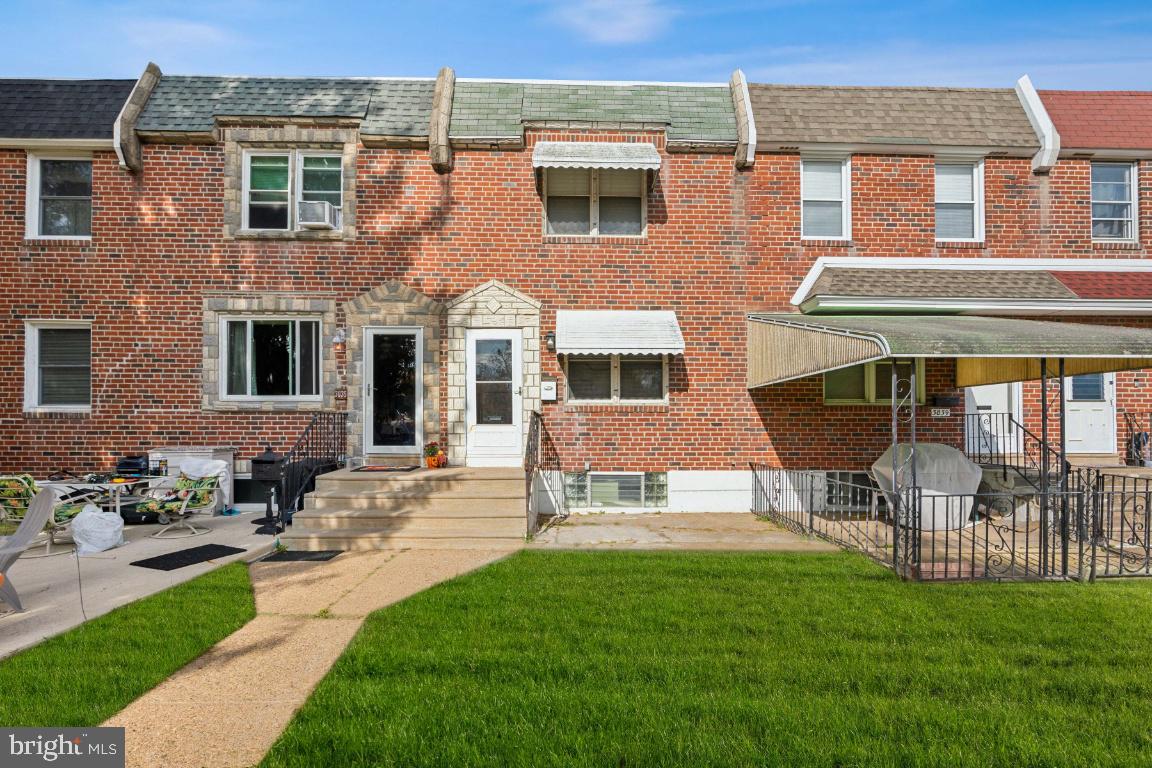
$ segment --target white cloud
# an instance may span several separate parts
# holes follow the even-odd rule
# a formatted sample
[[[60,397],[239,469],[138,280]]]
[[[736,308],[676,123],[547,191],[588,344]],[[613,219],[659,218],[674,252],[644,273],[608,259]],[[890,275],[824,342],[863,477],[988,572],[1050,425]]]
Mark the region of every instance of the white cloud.
[[[600,44],[620,44],[642,42],[654,39],[666,31],[677,11],[654,0],[563,0],[550,14],[551,20],[569,29],[585,40]]]
[[[219,47],[237,42],[235,36],[225,28],[207,23],[170,18],[129,19],[122,23],[121,28],[128,42],[134,45],[160,50],[174,47],[180,49],[199,49]]]

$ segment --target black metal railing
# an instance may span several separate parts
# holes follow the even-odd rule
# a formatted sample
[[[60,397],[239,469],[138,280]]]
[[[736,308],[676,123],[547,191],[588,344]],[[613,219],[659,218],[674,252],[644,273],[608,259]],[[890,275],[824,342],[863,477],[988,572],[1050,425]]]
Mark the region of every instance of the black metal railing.
[[[1136,412],[1124,410],[1125,433],[1124,440],[1126,463],[1131,466],[1152,466],[1152,412]]]
[[[567,517],[568,509],[559,453],[547,429],[540,412],[534,411],[531,416],[525,449],[524,463],[526,506],[526,537],[531,538],[542,530],[541,519],[546,520],[544,527]]]
[[[902,577],[919,580],[985,580],[1069,579],[1086,580],[1124,576],[1152,576],[1149,529],[1152,525],[1152,479],[1079,469],[1068,474],[1065,488],[1037,490],[1025,485],[1011,491],[993,491],[986,485],[973,494],[941,494],[918,486],[905,490],[897,508],[894,497],[880,490],[867,474],[825,470],[787,470],[753,463],[753,512],[795,532],[816,537],[862,552],[895,569]]]
[[[315,477],[343,467],[346,461],[347,427],[347,414],[343,412],[320,412],[314,414],[310,422],[290,450],[285,454],[282,466],[279,493],[279,507],[285,524],[291,524],[291,516],[302,507],[304,496],[315,488]]]
[[[1013,472],[1037,490],[1042,490],[1044,474],[1048,475],[1048,487],[1057,484],[1062,464],[1060,452],[1024,426],[1011,413],[982,412],[966,415],[964,451],[966,456],[977,464],[1001,468],[1007,478],[1008,472]],[[1070,469],[1066,460],[1063,467]]]

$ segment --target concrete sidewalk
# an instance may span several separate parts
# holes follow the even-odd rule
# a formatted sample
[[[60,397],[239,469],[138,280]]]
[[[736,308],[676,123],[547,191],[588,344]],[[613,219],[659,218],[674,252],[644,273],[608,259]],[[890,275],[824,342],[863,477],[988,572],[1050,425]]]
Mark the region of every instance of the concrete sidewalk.
[[[823,552],[837,551],[838,547],[827,542],[794,534],[749,513],[666,513],[618,514],[575,514],[563,522],[539,534],[530,546],[534,548],[557,549],[715,550]]]
[[[255,563],[251,568],[258,617],[103,724],[126,727],[127,765],[143,768],[237,768],[258,763],[354,636],[367,614],[458,575],[500,559],[515,550],[419,550],[345,553],[328,562]]]
[[[81,585],[87,619],[92,619],[114,609],[198,576],[235,560],[257,558],[271,551],[275,537],[255,534],[252,522],[259,515],[248,513],[235,516],[196,517],[195,522],[213,532],[199,536],[175,539],[154,539],[149,536],[161,527],[157,525],[125,525],[126,545],[98,554],[77,558],[70,544],[63,545],[62,553],[44,557],[22,556],[12,567],[9,574],[19,592],[26,611],[19,613],[10,612],[5,604],[0,605],[0,659],[78,625],[85,620],[81,608]],[[134,561],[204,545],[219,544],[245,549],[243,554],[183,567],[172,571],[160,571],[129,565]],[[27,554],[36,555],[44,550],[40,546]]]

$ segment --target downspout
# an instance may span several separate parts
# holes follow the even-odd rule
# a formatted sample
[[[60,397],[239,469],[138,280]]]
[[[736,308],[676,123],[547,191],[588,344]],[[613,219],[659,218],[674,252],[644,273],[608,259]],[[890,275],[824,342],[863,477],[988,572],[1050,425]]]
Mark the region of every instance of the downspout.
[[[1055,126],[1028,75],[1022,75],[1014,86],[1019,100],[1040,143],[1040,148],[1032,158],[1032,171],[1037,174],[1047,174],[1055,165],[1059,156],[1061,145],[1060,138]]]
[[[731,94],[736,117],[737,137],[737,146],[735,154],[735,164],[738,169],[745,169],[754,166],[757,143],[757,136],[755,123],[747,80],[742,70],[738,69],[733,72],[730,81]]]

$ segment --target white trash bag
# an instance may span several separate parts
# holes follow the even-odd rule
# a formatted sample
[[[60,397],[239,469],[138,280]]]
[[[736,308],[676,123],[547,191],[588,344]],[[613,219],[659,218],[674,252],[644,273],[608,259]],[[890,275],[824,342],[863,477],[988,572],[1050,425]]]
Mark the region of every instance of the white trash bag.
[[[102,509],[93,504],[87,504],[71,523],[71,533],[78,555],[93,554],[108,550],[126,543],[123,537],[124,521],[115,511]]]

